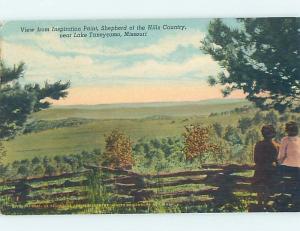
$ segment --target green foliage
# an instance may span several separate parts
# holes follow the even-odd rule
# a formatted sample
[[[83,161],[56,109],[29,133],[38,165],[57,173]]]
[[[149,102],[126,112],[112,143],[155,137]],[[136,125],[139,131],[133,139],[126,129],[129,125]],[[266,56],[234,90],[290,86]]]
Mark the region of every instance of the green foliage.
[[[238,129],[230,125],[229,125],[225,128],[224,139],[232,144],[242,144],[242,139],[239,133]]]
[[[274,126],[276,126],[279,121],[279,116],[277,112],[276,114],[276,112],[272,110],[266,114],[265,119],[264,121],[268,124],[270,124]]]
[[[67,96],[66,90],[69,88],[71,82],[63,83],[60,81],[51,84],[46,81],[43,87],[38,84],[33,85],[29,84],[23,86],[19,83],[19,79],[23,77],[24,73],[24,63],[20,63],[20,64],[11,68],[7,67],[0,59],[0,131],[0,139],[5,139],[13,137],[16,135],[17,131],[21,130],[27,119],[31,113],[50,107],[50,102],[46,100],[49,99],[58,100]]]
[[[155,139],[142,139],[138,140],[136,144],[133,146],[134,162],[135,162],[134,169],[139,172],[148,173],[150,172],[157,173],[164,171],[169,171],[184,167],[186,165],[184,152],[183,151],[183,142],[181,138],[173,137],[167,137],[169,138]]]
[[[2,142],[0,140],[0,166],[2,162],[4,157],[5,157],[7,153],[5,148]]]
[[[19,84],[16,84],[12,86],[8,85],[9,86],[2,86],[0,89],[0,106],[1,104],[0,111],[0,139],[7,138],[11,137],[15,135],[16,131],[20,130],[27,119],[29,114],[33,112],[34,102],[34,96],[23,89]]]
[[[300,92],[299,76],[300,64],[300,48],[299,44],[300,38],[300,23],[299,18],[246,18],[237,20],[238,25],[233,27],[227,25],[219,19],[211,20],[208,30],[208,33],[202,42],[202,50],[208,54],[219,63],[223,70],[215,77],[210,77],[209,82],[211,85],[218,84],[224,85],[223,92],[224,96],[228,95],[233,91],[239,89],[246,93],[246,98],[254,103],[259,107],[263,109],[274,109],[282,113],[287,109],[300,111],[300,100],[299,96]]]
[[[40,176],[44,176],[44,175],[46,172],[44,166],[39,164],[40,165],[34,165],[32,170],[32,174],[35,176],[39,177]]]
[[[103,158],[101,151],[96,149],[96,150],[89,152],[84,151],[79,154],[75,154],[63,156],[55,156],[54,158],[48,157],[41,158],[39,157],[35,157],[31,160],[27,159],[24,159],[20,161],[14,161],[13,163],[5,165],[0,165],[0,178],[12,179],[16,178],[31,177],[39,177],[47,175],[51,176],[54,175],[81,171],[84,169],[83,165],[88,164],[94,164]]]
[[[57,174],[56,169],[52,164],[47,164],[45,170],[45,175],[49,176],[53,176]]]
[[[215,124],[214,122],[212,126],[214,130],[214,131],[219,138],[221,138],[223,135],[224,128],[221,123],[217,122]]]
[[[49,121],[47,120],[36,120],[26,124],[24,129],[23,132],[25,134],[35,132],[45,131],[45,130],[61,128],[68,127],[75,127],[94,121],[94,120],[89,119],[69,118],[68,119],[56,120]]]
[[[88,186],[87,184],[88,199],[90,203],[95,203],[93,204],[100,203],[105,204],[110,203],[111,196],[103,182],[104,178],[105,180],[105,175],[103,172],[93,171],[87,176]]]
[[[30,175],[30,170],[28,165],[21,165],[18,169],[18,170],[17,174],[27,177]]]
[[[238,129],[239,127],[243,135],[247,130],[247,129],[251,127],[252,123],[252,118],[248,117],[241,117],[243,118],[239,119],[238,124]]]
[[[237,107],[233,109],[228,111],[216,112],[210,114],[209,116],[211,117],[221,115],[230,115],[237,114],[239,115],[244,114],[248,114],[254,111],[255,110],[256,110],[254,106],[252,105],[248,106],[250,105],[244,105],[241,107]]]
[[[1,88],[2,86],[20,78],[23,77],[24,73],[24,70],[25,64],[21,62],[19,65],[14,65],[13,68],[11,68],[7,67],[0,59],[0,84]]]
[[[258,142],[261,136],[260,133],[259,129],[251,129],[250,131],[249,129],[245,135],[245,142],[243,142],[247,145],[253,145],[257,142]]]
[[[35,96],[34,109],[33,107],[34,112],[40,111],[40,110],[49,108],[49,107],[51,103],[45,99],[49,98],[54,100],[58,100],[62,98],[65,98],[68,94],[67,90],[70,86],[70,82],[63,83],[60,81],[54,82],[56,83],[51,84],[46,81],[43,87],[38,84],[29,84],[25,85],[24,89],[28,92],[33,94]]]
[[[264,120],[264,115],[261,111],[257,111],[253,119],[253,124],[258,125],[260,125]]]

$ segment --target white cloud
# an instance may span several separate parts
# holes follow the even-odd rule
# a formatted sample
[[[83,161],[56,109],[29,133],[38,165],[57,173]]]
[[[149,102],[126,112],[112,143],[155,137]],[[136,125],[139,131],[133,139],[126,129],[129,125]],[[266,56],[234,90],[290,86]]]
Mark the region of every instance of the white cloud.
[[[120,48],[112,47],[108,45],[103,43],[103,41],[99,39],[96,46],[94,42],[90,42],[89,38],[79,38],[65,39],[59,38],[58,34],[54,33],[40,34],[39,35],[33,34],[22,35],[22,40],[31,41],[36,45],[32,47],[38,48],[43,51],[51,52],[51,51],[63,53],[66,52],[72,52],[84,55],[122,56],[135,55],[151,55],[157,57],[163,57],[173,52],[180,46],[187,46],[191,45],[198,49],[200,45],[200,40],[204,37],[205,33],[194,30],[190,30],[189,32],[179,32],[175,34],[169,35],[163,37],[155,43],[145,43],[145,46],[140,48],[134,48],[130,50],[125,50]],[[5,40],[10,41],[18,42],[19,37],[9,37]],[[127,38],[121,38],[125,40]]]
[[[50,33],[44,34],[46,33],[36,34],[22,34],[22,38],[16,35],[4,37],[4,40],[9,43],[21,44],[25,42],[29,46],[41,51],[50,53],[53,52],[62,54],[72,52],[79,54],[88,55],[102,55],[115,54],[121,50],[109,46],[105,46],[101,40],[97,40],[97,47],[86,38],[74,38],[70,39],[66,38],[59,38],[59,35],[53,32],[54,33]]]
[[[28,68],[26,72],[26,79],[30,81],[35,81],[42,82],[46,80],[57,80],[63,78],[70,79],[72,82],[72,77],[85,79],[94,78],[120,78],[124,77],[137,78],[149,78],[153,77],[174,78],[178,78],[186,76],[190,73],[199,73],[199,77],[204,76],[212,75],[218,72],[219,68],[218,64],[207,55],[197,56],[191,56],[191,58],[180,64],[176,62],[159,61],[155,59],[149,59],[145,61],[139,61],[130,66],[124,66],[121,59],[109,59],[109,56],[121,56],[125,59],[130,55],[135,55],[148,54],[157,57],[163,57],[175,51],[179,46],[186,45],[191,45],[197,48],[200,44],[199,41],[205,34],[196,31],[183,34],[180,33],[164,37],[154,44],[149,45],[142,48],[135,48],[131,50],[125,51],[118,48],[104,46],[100,41],[98,47],[91,47],[83,40],[64,40],[60,39],[55,36],[43,35],[35,36],[31,35],[39,48],[34,46],[18,44],[16,39],[13,42],[3,41],[2,46],[3,57],[8,63],[13,64],[24,61]],[[81,54],[76,56],[57,56],[48,51],[52,50],[62,52],[75,52]],[[102,55],[107,55],[107,61],[101,62],[97,62],[90,57],[95,54]]]
[[[180,64],[172,62],[166,62],[162,63],[154,60],[150,60],[142,62],[139,62],[130,67],[125,68],[121,69],[115,71],[114,74],[118,76],[138,77],[150,78],[155,76],[162,77],[169,77],[171,78],[184,76],[186,74],[193,72],[199,72],[199,76],[206,76],[216,74],[220,69],[218,65],[210,56],[206,55],[207,56],[195,56],[185,62]]]
[[[120,55],[141,55],[145,54],[152,55],[158,57],[166,56],[167,55],[173,52],[181,45],[186,46],[191,45],[195,47],[196,49],[199,48],[201,39],[204,38],[204,33],[196,31],[192,31],[184,33],[179,33],[172,35],[166,36],[161,39],[156,43],[155,44],[151,44],[142,48],[137,48],[129,51],[121,52],[120,51]]]
[[[101,73],[109,73],[114,69],[117,64],[112,62],[94,63],[93,59],[88,56],[82,56],[68,57],[70,56],[57,57],[46,53],[40,50],[35,49],[31,47],[22,45],[4,42],[2,44],[2,51],[3,59],[11,65],[17,63],[21,61],[25,62],[28,68],[26,72],[26,79],[36,81],[43,81],[47,79],[57,79],[64,76],[80,76],[83,78],[89,77],[97,75],[101,75]]]

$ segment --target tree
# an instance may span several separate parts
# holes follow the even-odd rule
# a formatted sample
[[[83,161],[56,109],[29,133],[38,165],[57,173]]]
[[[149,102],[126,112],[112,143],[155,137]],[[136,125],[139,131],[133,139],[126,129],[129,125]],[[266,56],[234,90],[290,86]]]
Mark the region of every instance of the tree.
[[[211,55],[214,60],[222,67],[222,71],[216,76],[209,76],[209,85],[219,84],[225,86],[222,91],[224,96],[228,95],[233,91],[239,89],[245,93],[247,99],[253,102],[259,107],[263,109],[268,109],[273,108],[279,112],[283,112],[287,109],[298,111],[300,110],[300,48],[299,44],[300,38],[300,18],[248,18],[246,19],[237,19],[237,26],[232,26],[226,25],[222,20],[218,19],[212,20],[209,25],[208,33],[202,41],[201,49],[206,53]]]
[[[60,166],[60,173],[64,174],[62,173],[68,173],[72,172],[72,168],[68,163],[64,163],[64,161]]]
[[[286,122],[290,120],[294,120],[295,119],[291,119],[291,115],[289,114],[282,114],[279,119],[281,123],[282,122]]]
[[[54,176],[57,172],[56,168],[50,163],[45,167],[45,175],[52,176]]]
[[[54,159],[56,163],[56,166],[58,169],[63,162],[63,158],[60,156],[56,155],[54,158]]]
[[[233,145],[242,144],[242,140],[239,134],[238,129],[237,129],[234,127],[230,125],[228,125],[225,130],[224,139],[229,142]]]
[[[17,173],[25,177],[28,177],[30,174],[30,169],[28,165],[22,165],[18,168],[18,172]]]
[[[43,166],[46,168],[50,163],[50,158],[46,156],[44,157],[42,163],[43,161]]]
[[[6,151],[2,142],[0,140],[0,162],[1,164],[3,159],[6,155]]]
[[[7,176],[7,172],[8,173],[10,169],[9,170],[10,166],[11,165],[5,165],[7,166],[1,165],[0,166],[0,178],[3,182],[4,178],[5,180]]]
[[[43,176],[45,173],[45,169],[43,165],[39,164],[37,164],[33,169],[33,175],[38,176]]]
[[[276,111],[271,110],[271,111],[267,113],[265,117],[265,122],[268,124],[272,124],[270,125],[276,126],[279,121],[279,117],[278,113],[274,112]]]
[[[104,160],[103,164],[111,167],[118,168],[123,168],[127,169],[132,167],[133,163],[132,150],[132,143],[129,137],[128,137],[123,133],[116,129],[112,131],[110,135],[106,137],[105,141],[106,143],[104,155]]]
[[[215,123],[212,125],[214,130],[216,133],[218,137],[222,137],[223,131],[224,129],[221,123],[215,122],[217,123]]]
[[[255,116],[254,114],[253,123],[256,125],[258,125],[264,121],[264,115],[261,111],[257,111],[259,112],[256,112]]]
[[[38,157],[34,157],[31,161],[32,165],[37,165],[41,163],[41,159]]]
[[[246,130],[250,128],[252,124],[252,119],[248,117],[243,117],[239,119],[238,124],[238,128],[240,128],[243,135],[246,131]]]
[[[151,139],[153,140],[150,140],[151,145],[155,148],[157,148],[157,149],[161,147],[162,144],[161,144],[160,140],[156,139]]]
[[[258,141],[259,141],[260,137],[260,133],[259,131],[255,129],[252,129],[248,131],[245,136],[245,145],[251,145],[253,149],[253,145]]]
[[[44,85],[36,84],[27,84],[22,86],[19,81],[24,75],[24,62],[11,68],[7,67],[0,59],[0,140],[14,137],[19,130],[22,129],[28,117],[31,113],[39,111],[43,109],[49,108],[50,104],[49,99],[58,100],[67,96],[67,90],[70,86],[70,82],[63,83],[60,81],[51,84],[46,81]]]
[[[216,143],[213,138],[212,133],[208,127],[204,127],[200,125],[191,125],[185,127],[186,131],[183,135],[184,139],[184,151],[187,160],[192,160],[196,158],[197,157],[199,158],[201,163],[203,163],[204,162],[206,158],[208,158],[207,154],[210,154],[215,155],[221,153],[221,147],[217,144]]]

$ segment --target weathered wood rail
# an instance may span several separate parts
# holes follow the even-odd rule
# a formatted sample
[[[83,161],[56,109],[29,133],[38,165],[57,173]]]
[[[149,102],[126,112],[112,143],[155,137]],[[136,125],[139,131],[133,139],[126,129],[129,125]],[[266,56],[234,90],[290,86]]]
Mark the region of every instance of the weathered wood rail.
[[[261,192],[261,188],[257,188],[251,184],[252,178],[252,172],[248,172],[255,168],[249,165],[230,165],[204,165],[200,170],[153,174],[140,174],[129,170],[117,169],[99,166],[85,166],[86,170],[82,172],[63,174],[56,176],[37,177],[28,179],[18,179],[4,182],[0,182],[0,197],[8,197],[13,199],[2,207],[10,207],[10,203],[19,204],[25,204],[34,201],[36,202],[32,208],[38,210],[39,206],[45,209],[45,205],[53,207],[63,204],[83,204],[89,202],[88,196],[90,184],[88,178],[89,174],[98,173],[105,173],[99,184],[103,185],[113,195],[109,203],[131,203],[160,200],[166,202],[168,206],[177,205],[184,206],[197,205],[205,203],[212,203],[215,208],[220,208],[225,205],[238,203],[241,198],[245,198],[254,205],[257,204],[257,192]],[[269,194],[270,198],[276,194],[282,194],[287,193],[282,191],[284,185],[292,179],[288,179],[283,180],[278,178],[278,182]],[[261,210],[250,205],[246,210],[255,211]],[[47,203],[42,203],[43,200],[48,200]],[[293,182],[292,187],[296,186]]]

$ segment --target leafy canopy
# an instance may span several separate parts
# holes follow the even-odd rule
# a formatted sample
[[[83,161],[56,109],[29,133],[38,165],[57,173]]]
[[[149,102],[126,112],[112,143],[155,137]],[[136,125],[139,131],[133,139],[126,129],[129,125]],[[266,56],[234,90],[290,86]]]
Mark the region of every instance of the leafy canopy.
[[[188,126],[185,126],[185,133],[183,134],[184,140],[184,152],[187,160],[192,160],[198,157],[200,161],[203,162],[207,159],[209,155],[207,154],[210,154],[216,158],[218,157],[218,156],[222,158],[222,148],[219,142],[217,141],[220,139],[215,139],[213,135],[212,129],[209,127],[204,127],[200,125],[196,124],[192,124]]]
[[[106,136],[105,140],[106,146],[105,144],[104,160],[102,164],[115,168],[129,169],[131,168],[133,164],[132,143],[131,139],[124,133],[120,131],[116,129],[112,131],[110,135]]]
[[[24,75],[24,63],[21,63],[11,68],[6,66],[0,59],[0,140],[14,137],[19,130],[21,129],[31,113],[48,108],[50,105],[49,99],[58,100],[67,96],[67,90],[70,86],[70,82],[63,83],[60,81],[51,84],[46,81],[44,85],[36,84],[27,84],[22,86],[19,81]]]
[[[239,89],[245,93],[247,99],[253,102],[259,107],[263,109],[268,109],[272,108],[282,113],[288,109],[296,111],[300,111],[300,43],[300,18],[252,18],[250,19],[237,19],[237,26],[232,26],[226,25],[222,20],[218,19],[212,20],[210,23],[207,36],[203,39],[201,49],[206,53],[211,55],[214,60],[218,62],[223,70],[216,76],[210,76],[209,81],[210,85],[220,84],[224,86],[222,95],[227,96],[233,91]]]

